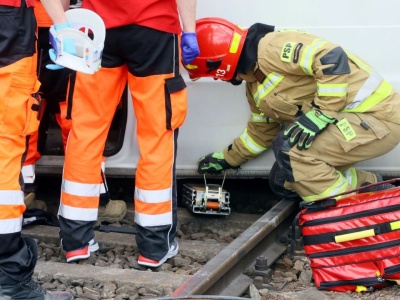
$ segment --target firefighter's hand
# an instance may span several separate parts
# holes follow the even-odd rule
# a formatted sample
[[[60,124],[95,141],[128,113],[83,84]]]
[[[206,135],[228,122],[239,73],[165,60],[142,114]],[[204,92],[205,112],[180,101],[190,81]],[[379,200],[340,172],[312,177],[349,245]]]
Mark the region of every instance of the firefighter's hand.
[[[195,32],[183,32],[182,35],[181,42],[182,58],[184,65],[186,65],[192,62],[200,53],[197,39],[196,34]]]
[[[63,51],[64,51],[73,55],[77,55],[76,49],[74,43],[72,39],[67,38],[63,40]],[[68,21],[67,22],[60,24],[54,24],[54,30],[57,32],[61,30],[66,28],[70,28],[70,25]],[[47,63],[46,68],[52,70],[57,70],[62,69],[65,67],[55,64],[48,64]],[[49,49],[49,54],[50,58],[54,63],[57,57],[56,53],[54,49]]]
[[[289,139],[289,143],[291,147],[297,144],[297,148],[301,150],[310,148],[317,135],[324,131],[328,126],[329,124],[333,124],[337,123],[337,119],[331,117],[318,110],[312,110],[307,113],[301,116],[294,121],[284,132],[284,138]]]
[[[198,162],[198,172],[201,174],[207,173],[210,174],[217,174],[221,173],[222,170],[234,168],[228,163],[227,163],[222,152],[214,152],[200,158]]]

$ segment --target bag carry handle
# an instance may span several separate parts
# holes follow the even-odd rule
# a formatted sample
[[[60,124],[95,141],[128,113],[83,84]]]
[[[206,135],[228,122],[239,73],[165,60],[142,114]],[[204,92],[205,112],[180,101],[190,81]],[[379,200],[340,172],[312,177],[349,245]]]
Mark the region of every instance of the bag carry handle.
[[[393,231],[399,230],[400,228],[400,219],[395,221],[380,224],[376,227],[344,234],[342,234],[334,236],[334,239],[336,243],[341,243],[371,237],[381,234],[387,233]]]
[[[362,231],[344,234],[335,236],[334,238],[336,243],[341,243],[345,242],[352,241],[364,238],[371,237],[375,236],[375,230],[373,229],[367,229],[369,230],[364,230]]]

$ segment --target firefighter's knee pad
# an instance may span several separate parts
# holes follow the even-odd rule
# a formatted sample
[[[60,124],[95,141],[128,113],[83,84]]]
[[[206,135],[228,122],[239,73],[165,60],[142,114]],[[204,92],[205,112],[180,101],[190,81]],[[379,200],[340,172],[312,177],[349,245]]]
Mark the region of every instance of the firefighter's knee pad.
[[[275,162],[271,169],[269,176],[269,184],[270,188],[274,194],[285,199],[291,199],[296,200],[301,199],[297,193],[293,191],[289,190],[285,188],[285,181],[286,181],[283,173],[277,162]]]
[[[288,154],[291,148],[289,144],[289,140],[288,139],[284,139],[283,131],[282,129],[274,139],[272,143],[272,149],[274,153],[276,161],[278,164],[281,172],[286,180],[290,182],[294,182],[294,179],[292,169],[290,163],[290,158]]]

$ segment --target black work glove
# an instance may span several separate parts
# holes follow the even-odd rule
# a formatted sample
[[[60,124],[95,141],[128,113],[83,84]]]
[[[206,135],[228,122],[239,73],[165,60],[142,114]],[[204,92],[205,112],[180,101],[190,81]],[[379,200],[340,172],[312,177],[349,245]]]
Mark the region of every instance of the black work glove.
[[[211,174],[220,174],[222,170],[230,169],[233,168],[224,158],[223,152],[214,152],[202,157],[198,160],[198,171],[201,175],[206,173]]]
[[[307,113],[301,116],[294,121],[284,132],[284,138],[289,139],[289,143],[291,147],[297,144],[298,150],[309,149],[316,137],[328,127],[328,125],[337,123],[338,120],[318,110],[312,110]]]

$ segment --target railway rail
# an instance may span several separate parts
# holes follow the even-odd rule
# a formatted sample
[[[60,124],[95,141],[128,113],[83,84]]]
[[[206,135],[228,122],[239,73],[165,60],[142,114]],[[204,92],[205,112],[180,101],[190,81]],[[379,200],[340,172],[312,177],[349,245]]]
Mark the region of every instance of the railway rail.
[[[122,233],[96,231],[96,237],[100,243],[100,254],[79,263],[67,264],[59,245],[58,227],[39,225],[28,226],[22,230],[23,235],[38,239],[40,257],[35,271],[38,281],[46,281],[46,288],[60,288],[70,290],[77,299],[158,299],[169,296],[177,298],[204,295],[217,295],[223,297],[239,297],[245,294],[254,278],[244,274],[246,270],[261,263],[264,276],[273,264],[286,250],[287,232],[298,204],[283,199],[263,215],[234,214],[224,219],[213,217],[200,217],[183,208],[179,212],[181,227],[180,252],[171,264],[166,264],[156,269],[145,269],[136,263],[137,252],[133,236]],[[183,232],[185,226],[190,227],[195,223],[199,230],[186,236]],[[115,291],[107,296],[107,290],[110,284],[115,285],[117,290],[125,290],[122,294]],[[215,241],[206,237],[215,235]],[[204,231],[209,234],[204,236]]]
[[[243,274],[249,267],[256,265],[257,262],[263,263],[262,268],[264,270],[270,268],[277,259],[282,256],[286,249],[286,241],[285,236],[290,225],[297,206],[295,202],[288,200],[282,200],[254,223],[232,242],[214,257],[203,267],[176,290],[173,294],[175,296],[204,295],[242,296],[252,282],[253,279]]]

